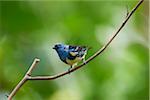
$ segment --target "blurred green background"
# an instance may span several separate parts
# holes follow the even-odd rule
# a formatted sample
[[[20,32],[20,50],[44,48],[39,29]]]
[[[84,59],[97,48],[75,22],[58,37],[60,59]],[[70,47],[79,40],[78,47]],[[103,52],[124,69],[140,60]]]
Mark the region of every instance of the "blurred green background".
[[[67,70],[69,66],[60,61],[56,53],[52,48],[54,44],[59,43],[78,45],[85,45],[93,48],[88,52],[87,58],[96,52],[109,38],[117,29],[125,18],[127,13],[127,6],[130,11],[138,1],[128,1],[122,0],[112,1],[94,1],[90,0],[66,1],[34,1],[28,0],[26,1],[0,1],[0,100],[6,100],[6,97],[18,83],[22,78],[28,69],[34,58],[37,57],[41,59],[41,61],[33,72],[33,75],[53,75]],[[53,81],[29,81],[19,90],[13,100],[148,100],[148,71],[149,62],[148,47],[148,24],[149,12],[148,1],[145,1],[134,14],[116,38],[102,55],[98,57],[76,72]]]

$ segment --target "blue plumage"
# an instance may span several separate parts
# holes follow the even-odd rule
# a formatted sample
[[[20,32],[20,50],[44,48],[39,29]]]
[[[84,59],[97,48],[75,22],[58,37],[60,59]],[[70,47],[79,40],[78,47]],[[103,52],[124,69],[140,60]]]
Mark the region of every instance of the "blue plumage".
[[[84,46],[74,46],[61,44],[57,44],[52,48],[55,49],[58,54],[59,58],[65,63],[71,66],[71,68],[80,61],[83,60],[84,61],[86,53],[87,53],[88,48]]]

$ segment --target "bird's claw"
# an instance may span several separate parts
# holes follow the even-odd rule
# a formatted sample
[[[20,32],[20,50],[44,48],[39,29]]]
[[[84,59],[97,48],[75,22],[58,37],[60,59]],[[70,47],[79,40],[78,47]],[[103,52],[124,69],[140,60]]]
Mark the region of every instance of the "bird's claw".
[[[69,73],[69,75],[72,68],[72,65],[68,70]]]
[[[85,59],[83,59],[83,63],[85,66],[86,62]]]

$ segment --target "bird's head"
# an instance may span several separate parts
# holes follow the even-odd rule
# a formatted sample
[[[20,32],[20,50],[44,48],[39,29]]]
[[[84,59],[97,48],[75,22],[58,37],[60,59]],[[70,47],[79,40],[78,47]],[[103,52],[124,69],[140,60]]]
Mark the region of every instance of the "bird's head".
[[[64,47],[64,45],[62,44],[57,44],[55,45],[54,45],[53,49],[57,50]]]

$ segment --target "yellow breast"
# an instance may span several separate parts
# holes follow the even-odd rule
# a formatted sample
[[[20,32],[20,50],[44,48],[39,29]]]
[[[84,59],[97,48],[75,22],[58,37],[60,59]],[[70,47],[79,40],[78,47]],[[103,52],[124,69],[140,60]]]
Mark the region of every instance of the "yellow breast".
[[[73,65],[82,60],[82,58],[81,57],[77,57],[73,60],[66,59],[66,62],[70,65],[72,66]]]

